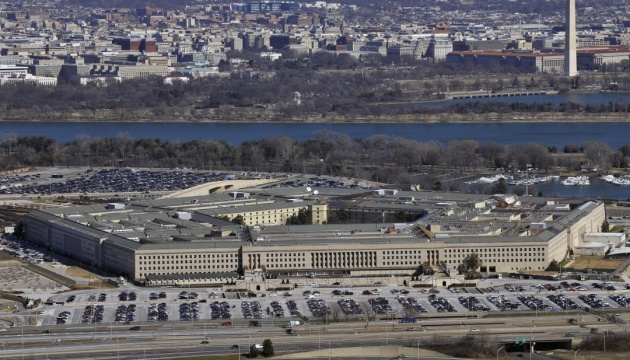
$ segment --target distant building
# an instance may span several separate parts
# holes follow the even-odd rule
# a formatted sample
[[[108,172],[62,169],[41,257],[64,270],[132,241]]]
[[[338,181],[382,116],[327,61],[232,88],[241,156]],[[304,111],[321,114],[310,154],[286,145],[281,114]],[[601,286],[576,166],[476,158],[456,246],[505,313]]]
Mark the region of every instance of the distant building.
[[[487,40],[483,41],[477,40],[473,40],[453,41],[453,51],[465,51],[488,50],[502,50],[507,48],[511,40],[509,39],[498,39],[496,40]]]
[[[33,63],[33,59],[27,57],[19,56],[0,56],[0,65],[26,65],[31,64]]]
[[[166,66],[140,65],[119,65],[99,64],[92,67],[91,75],[98,76],[110,76],[119,77],[123,80],[135,78],[147,78],[151,76],[156,76],[165,77],[171,73],[170,67]]]
[[[10,76],[4,76],[0,77],[0,85],[4,85],[10,83],[17,83],[15,82],[27,83],[36,85],[51,86],[56,86],[58,81],[56,77],[50,77],[36,76],[29,74],[21,74],[19,75],[15,74]]]
[[[226,44],[231,50],[236,51],[242,51],[243,49],[243,39],[238,37],[231,37],[227,39],[226,40]]]
[[[126,38],[115,38],[112,40],[112,44],[120,46],[121,50],[126,51],[156,52],[158,51],[157,41],[153,39],[148,39],[132,38],[134,39]]]
[[[432,59],[433,61],[438,62],[446,60],[447,54],[453,51],[453,44],[450,39],[436,38],[431,38],[430,42],[425,56]]]
[[[563,71],[564,61],[564,55],[561,53],[546,53],[499,51],[468,51],[466,52],[452,52],[447,55],[446,62],[454,64],[492,67],[495,66],[512,66],[519,68],[529,69],[533,71],[553,73],[559,73]]]
[[[83,85],[94,84],[98,86],[107,86],[111,82],[121,82],[121,78],[113,76],[74,76],[69,79],[70,84],[77,85]]]
[[[617,64],[625,60],[630,60],[630,46],[616,46],[614,47],[607,47],[587,49],[581,49],[577,50],[577,63],[578,69],[582,69],[591,70],[603,65]]]
[[[269,42],[270,46],[274,49],[281,49],[287,46],[292,45],[297,45],[298,41],[296,37],[295,36],[285,35],[272,35]]]
[[[231,74],[228,72],[223,73],[219,72],[218,67],[204,66],[188,66],[179,70],[184,75],[194,78],[200,78],[214,76],[228,76]]]
[[[59,77],[64,64],[63,60],[36,60],[34,65],[28,65],[28,72],[36,76],[54,77],[55,78]]]
[[[24,66],[8,65],[0,65],[0,76],[24,75],[28,74],[28,67]]]
[[[242,11],[251,13],[268,12],[292,11],[299,10],[301,5],[297,2],[273,1],[256,1],[252,2],[249,2],[245,4],[232,4],[232,10],[238,11]]]
[[[273,61],[280,59],[282,56],[283,55],[279,53],[269,52],[263,52],[259,54],[259,56],[264,58],[268,58]]]
[[[564,72],[564,54],[560,52],[506,51],[454,51],[447,55],[446,61],[450,63],[463,65],[468,64],[472,65],[491,66],[511,66],[528,69],[532,71],[552,73]],[[612,46],[577,50],[578,69],[593,69],[605,64],[617,64],[624,60],[630,59],[630,46]]]
[[[387,56],[390,57],[397,58],[405,56],[413,56],[414,52],[414,48],[408,45],[393,45],[387,48]]]
[[[186,75],[180,72],[179,73],[175,73],[167,76],[164,78],[164,84],[169,85],[171,85],[177,82],[186,83],[190,80],[189,79]]]

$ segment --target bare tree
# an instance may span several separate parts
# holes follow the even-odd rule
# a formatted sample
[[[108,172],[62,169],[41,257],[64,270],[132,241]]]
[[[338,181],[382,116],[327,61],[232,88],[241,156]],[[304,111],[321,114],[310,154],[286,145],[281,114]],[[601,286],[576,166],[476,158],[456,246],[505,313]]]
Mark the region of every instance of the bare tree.
[[[405,306],[402,311],[405,318],[406,317],[413,317],[417,316],[417,311],[411,306]]]
[[[133,148],[133,139],[126,133],[118,133],[114,139],[114,145],[117,151],[117,155],[118,155],[120,159],[125,159],[128,154],[130,153]]]
[[[341,314],[341,310],[339,306],[336,304],[334,304],[331,309],[331,316],[334,322],[339,322]]]
[[[487,161],[491,163],[494,167],[499,168],[505,165],[507,152],[507,149],[505,145],[500,144],[490,141],[484,145],[479,148],[479,154]]]
[[[462,141],[456,140],[450,140],[446,149],[446,158],[448,164],[460,170],[460,173],[466,167],[475,166],[477,162],[477,152],[479,145],[477,141],[469,140]]]
[[[372,308],[370,304],[366,303],[362,303],[361,306],[362,309],[364,314],[366,315],[366,319],[368,322],[377,320],[376,319],[376,315],[377,315],[373,308]]]
[[[586,158],[590,163],[590,164],[599,167],[603,171],[609,169],[611,165],[612,156],[612,152],[609,145],[603,142],[597,141],[587,141],[582,144],[582,148],[584,149],[584,154]]]
[[[6,148],[7,152],[7,155],[11,155],[12,150],[15,145],[16,145],[17,141],[17,136],[16,134],[11,132],[12,133],[6,133],[2,134],[2,145]]]

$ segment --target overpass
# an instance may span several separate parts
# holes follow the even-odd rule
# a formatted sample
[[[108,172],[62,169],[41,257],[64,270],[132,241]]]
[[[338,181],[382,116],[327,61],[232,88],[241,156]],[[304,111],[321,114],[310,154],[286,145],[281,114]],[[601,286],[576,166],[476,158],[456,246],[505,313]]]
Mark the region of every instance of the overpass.
[[[280,179],[249,179],[245,180],[226,180],[211,182],[199,185],[163,196],[161,199],[186,197],[203,196],[215,193],[219,193],[251,187],[258,186],[280,181]]]

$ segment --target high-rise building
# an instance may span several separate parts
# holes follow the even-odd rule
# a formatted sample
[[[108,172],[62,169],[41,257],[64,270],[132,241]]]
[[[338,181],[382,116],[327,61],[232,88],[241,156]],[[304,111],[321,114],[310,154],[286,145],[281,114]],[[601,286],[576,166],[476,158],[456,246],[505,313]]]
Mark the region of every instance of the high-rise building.
[[[567,1],[565,29],[565,47],[564,70],[564,76],[574,76],[578,75],[577,66],[577,54],[576,49],[577,45],[576,38],[576,17],[575,0],[565,0]]]

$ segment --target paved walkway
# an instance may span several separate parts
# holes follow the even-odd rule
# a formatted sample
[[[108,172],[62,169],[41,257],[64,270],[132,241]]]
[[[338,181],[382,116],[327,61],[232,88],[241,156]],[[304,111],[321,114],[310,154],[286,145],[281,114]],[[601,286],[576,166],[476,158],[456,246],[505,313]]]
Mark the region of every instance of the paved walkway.
[[[530,359],[530,353],[528,352],[511,352],[507,354],[512,357],[516,357],[524,359]],[[551,357],[537,353],[532,353],[531,355],[531,359],[534,360],[558,360],[555,358]]]

